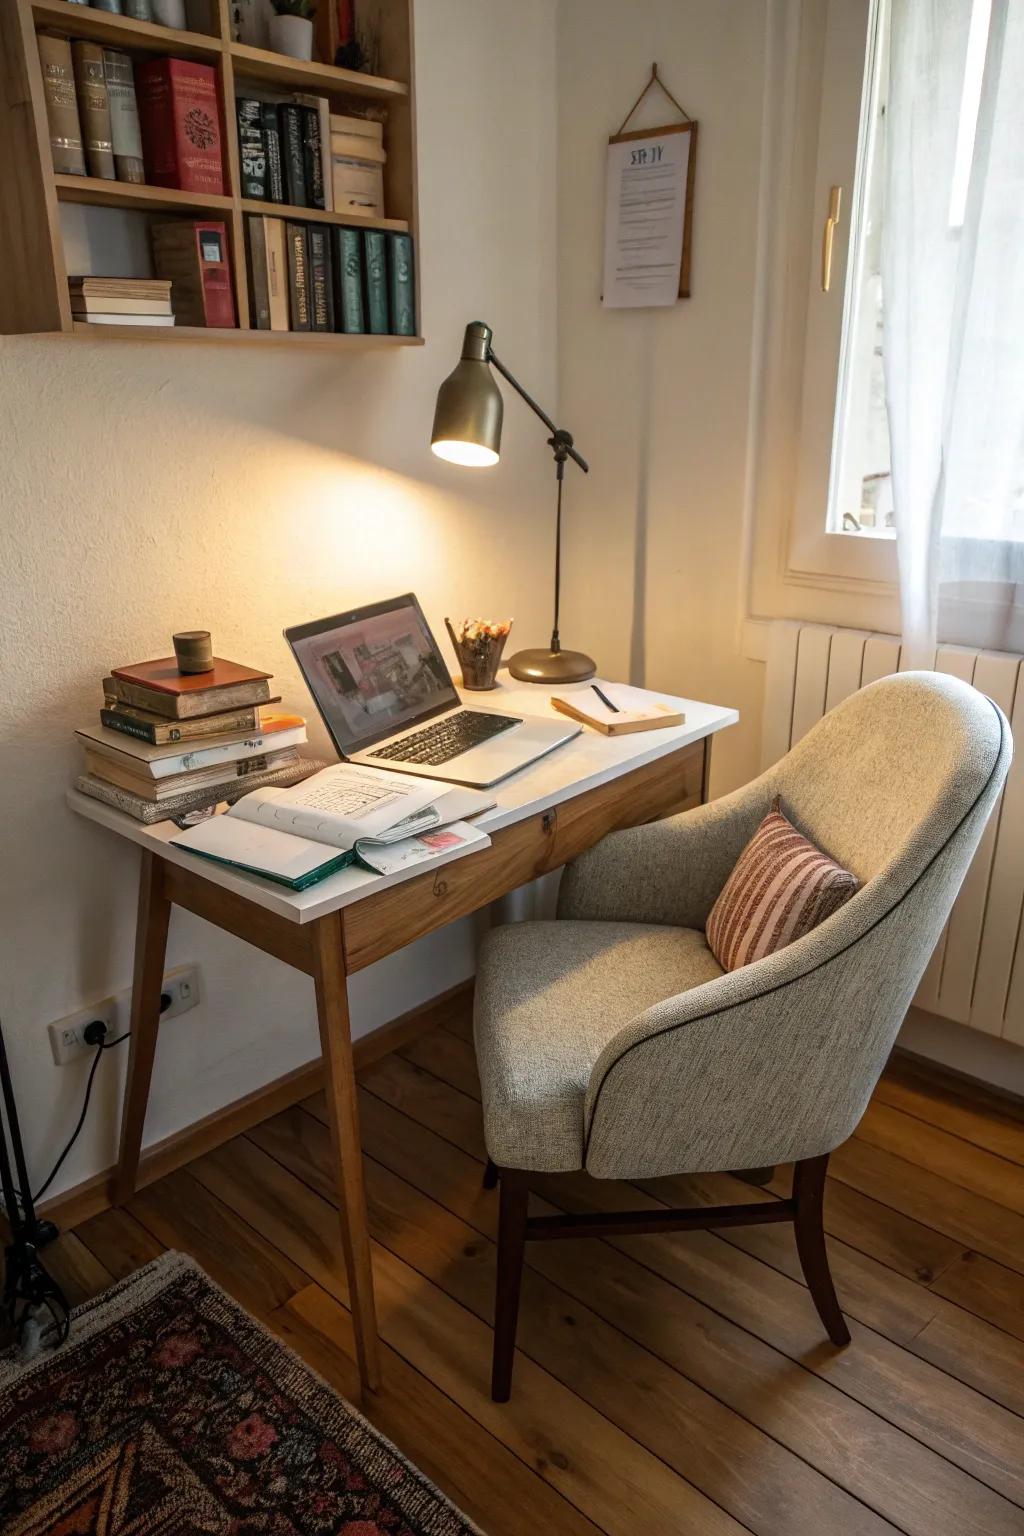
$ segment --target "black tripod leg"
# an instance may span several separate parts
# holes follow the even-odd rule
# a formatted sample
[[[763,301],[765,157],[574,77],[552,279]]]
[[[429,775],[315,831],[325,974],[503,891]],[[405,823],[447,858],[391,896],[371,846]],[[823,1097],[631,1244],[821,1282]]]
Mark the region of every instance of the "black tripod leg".
[[[15,1172],[20,1188],[20,1206],[26,1221],[31,1222],[34,1218],[29,1178],[22,1145],[13,1088],[2,1028],[0,1023],[0,1084]],[[2,1115],[0,1115],[0,1175],[2,1179],[3,1197],[12,1225],[17,1225],[19,1202],[14,1189],[12,1172],[7,1147],[7,1137],[3,1134]]]

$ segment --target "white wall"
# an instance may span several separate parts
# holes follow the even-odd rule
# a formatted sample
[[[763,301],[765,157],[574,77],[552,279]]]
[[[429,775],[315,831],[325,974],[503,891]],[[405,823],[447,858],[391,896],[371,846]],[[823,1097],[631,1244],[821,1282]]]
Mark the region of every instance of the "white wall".
[[[0,338],[0,497],[5,565],[0,726],[3,855],[0,893],[0,1003],[33,1171],[41,1177],[69,1129],[83,1090],[83,1065],[52,1066],[45,1024],[129,984],[137,861],[134,852],[66,810],[62,797],[77,765],[71,729],[96,717],[100,680],[111,665],[166,652],[174,629],[211,627],[218,652],[274,671],[287,705],[313,713],[280,637],[284,625],[413,587],[439,630],[445,612],[514,613],[519,641],[545,634],[547,596],[536,580],[538,552],[549,522],[548,473],[532,419],[510,408],[501,466],[478,476],[437,462],[427,449],[434,391],[456,360],[464,323],[480,315],[509,339],[508,357],[544,399],[555,391],[554,7],[546,0],[480,6],[476,0],[432,0],[421,6],[417,41],[425,349],[339,358],[230,347]],[[169,962],[199,961],[206,992],[201,1007],[165,1027],[160,1043],[146,1141],[161,1138],[318,1054],[311,983],[186,914],[174,914]],[[353,987],[355,1027],[364,1031],[470,974],[472,933],[465,923],[358,977]],[[73,1184],[113,1162],[121,1049],[104,1060],[90,1122],[54,1190]]]
[[[756,773],[763,669],[739,656],[737,642],[754,314],[762,94],[764,82],[765,6],[758,0],[655,0],[624,6],[617,0],[562,0],[559,12],[559,346],[561,415],[593,467],[585,483],[572,474],[567,505],[567,600],[562,639],[590,651],[608,674],[740,708],[742,725],[716,738],[711,789],[718,794]],[[693,232],[692,299],[661,310],[605,310],[600,305],[605,156],[608,135],[616,131],[655,61],[672,93],[699,123]],[[630,128],[679,120],[670,103],[655,90]]]

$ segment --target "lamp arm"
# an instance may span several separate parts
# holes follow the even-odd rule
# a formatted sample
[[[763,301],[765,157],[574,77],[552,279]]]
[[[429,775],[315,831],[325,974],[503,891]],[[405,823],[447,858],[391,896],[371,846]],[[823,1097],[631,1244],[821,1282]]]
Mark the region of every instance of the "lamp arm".
[[[545,425],[552,435],[552,445],[558,457],[560,451],[563,458],[568,455],[585,472],[589,472],[589,465],[574,447],[571,435],[563,430],[558,428],[548,415],[502,362],[489,344],[486,358],[519,395]]]

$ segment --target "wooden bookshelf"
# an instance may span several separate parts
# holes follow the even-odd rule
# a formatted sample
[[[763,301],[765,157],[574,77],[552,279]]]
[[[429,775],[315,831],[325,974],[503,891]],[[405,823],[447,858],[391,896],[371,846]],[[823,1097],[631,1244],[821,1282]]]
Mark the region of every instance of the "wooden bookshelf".
[[[350,351],[422,344],[422,337],[262,331],[251,328],[245,257],[245,217],[257,213],[304,222],[418,233],[414,85],[412,71],[412,0],[378,0],[381,75],[367,75],[324,63],[299,61],[231,39],[229,0],[210,0],[211,33],[172,29],[62,0],[0,0],[0,109],[5,121],[5,153],[0,158],[0,271],[0,334],[47,334],[71,339],[196,342]],[[215,67],[224,122],[226,192],[224,196],[54,173],[35,33],[42,29],[128,51],[133,58],[162,55],[200,60]],[[222,218],[226,226],[239,325],[235,329],[86,324],[71,315],[61,207],[67,203],[118,211],[124,218],[174,215]],[[235,105],[236,94],[301,91],[328,97],[334,111],[373,101],[387,107],[385,186],[386,217],[282,205],[242,197]],[[336,6],[323,4],[318,22],[318,45],[325,58],[335,55]],[[418,249],[415,262],[416,314],[420,314]]]

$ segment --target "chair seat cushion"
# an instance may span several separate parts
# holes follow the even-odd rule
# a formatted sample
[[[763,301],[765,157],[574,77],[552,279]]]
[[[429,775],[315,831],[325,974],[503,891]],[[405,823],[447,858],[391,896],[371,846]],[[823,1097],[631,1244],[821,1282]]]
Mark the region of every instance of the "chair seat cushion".
[[[725,971],[733,971],[786,947],[829,918],[854,895],[859,885],[855,876],[818,848],[794,827],[781,811],[777,801],[742,852],[708,916],[706,928],[709,946]]]
[[[633,1018],[656,1003],[724,974],[701,932],[685,928],[617,922],[559,920],[517,923],[493,929],[484,940],[476,979],[474,1029],[482,1091],[486,1145],[492,1160],[501,1167],[538,1171],[570,1171],[583,1167],[584,1103],[592,1069],[605,1045]]]

